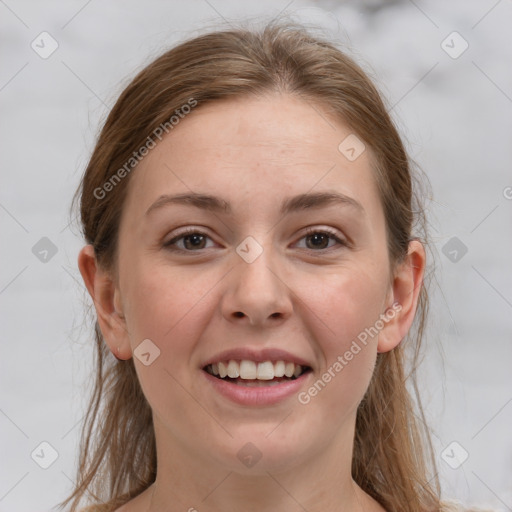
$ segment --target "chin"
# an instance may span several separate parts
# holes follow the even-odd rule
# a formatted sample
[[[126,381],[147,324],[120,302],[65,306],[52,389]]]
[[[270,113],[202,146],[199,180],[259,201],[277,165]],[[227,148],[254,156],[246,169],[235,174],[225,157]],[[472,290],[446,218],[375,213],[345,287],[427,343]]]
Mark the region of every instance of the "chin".
[[[220,465],[224,466],[228,470],[242,475],[263,476],[268,476],[268,473],[278,473],[287,471],[298,464],[306,458],[304,442],[297,441],[296,443],[286,442],[286,433],[273,439],[272,429],[265,423],[265,429],[257,428],[240,429],[234,439],[230,439],[227,446],[222,446],[223,454],[218,453],[215,457]]]

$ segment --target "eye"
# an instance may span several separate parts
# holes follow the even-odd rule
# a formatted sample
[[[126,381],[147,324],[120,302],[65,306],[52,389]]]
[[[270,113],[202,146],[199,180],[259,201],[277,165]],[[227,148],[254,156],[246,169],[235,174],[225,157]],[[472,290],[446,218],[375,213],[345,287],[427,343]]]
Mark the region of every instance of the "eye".
[[[323,250],[328,249],[332,247],[337,244],[343,246],[347,246],[346,242],[338,236],[336,232],[326,228],[319,229],[317,228],[310,228],[306,233],[301,239],[309,240],[310,241],[309,245],[306,241],[306,249],[318,249]],[[330,238],[334,243],[330,245],[325,245],[329,243]]]
[[[194,250],[209,248],[205,247],[206,239],[210,238],[208,235],[196,229],[190,228],[179,234],[164,244],[163,246],[171,250],[190,252],[194,252]],[[183,246],[177,245],[183,241]]]
[[[207,249],[206,242],[210,237],[205,233],[193,228],[189,228],[163,244],[166,248],[173,251],[192,252],[197,252],[198,250]],[[347,246],[347,242],[339,237],[336,232],[327,228],[317,229],[319,228],[310,228],[300,240],[310,241],[310,243],[306,242],[306,247],[301,248],[316,250],[326,250],[336,245]],[[329,245],[329,241],[335,242]]]

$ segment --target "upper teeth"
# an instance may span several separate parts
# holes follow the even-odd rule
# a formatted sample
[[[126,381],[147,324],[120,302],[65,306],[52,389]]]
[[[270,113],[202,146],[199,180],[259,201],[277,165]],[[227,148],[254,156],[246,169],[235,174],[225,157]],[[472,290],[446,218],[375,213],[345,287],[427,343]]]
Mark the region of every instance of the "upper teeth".
[[[249,379],[270,380],[284,376],[289,377],[293,376],[298,377],[303,371],[303,367],[292,362],[276,361],[275,363],[268,361],[257,363],[253,361],[247,360],[238,361],[234,360],[230,360],[211,364],[207,366],[207,371],[222,378],[228,377],[233,378]]]

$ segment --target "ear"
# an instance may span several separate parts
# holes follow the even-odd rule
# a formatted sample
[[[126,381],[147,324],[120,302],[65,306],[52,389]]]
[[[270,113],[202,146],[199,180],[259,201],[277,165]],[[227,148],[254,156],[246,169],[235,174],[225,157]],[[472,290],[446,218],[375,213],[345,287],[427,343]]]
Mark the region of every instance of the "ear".
[[[110,273],[100,267],[97,262],[93,245],[87,245],[80,251],[78,259],[78,266],[87,289],[93,300],[99,325],[104,338],[112,353],[119,359],[131,359],[131,349],[124,316],[120,299],[120,293]]]
[[[409,242],[408,252],[403,262],[397,267],[388,299],[388,308],[393,305],[394,314],[388,309],[390,315],[385,314],[389,319],[379,334],[377,349],[379,353],[387,352],[398,346],[409,330],[413,322],[416,311],[420,291],[422,286],[426,262],[426,257],[423,245],[417,239]]]

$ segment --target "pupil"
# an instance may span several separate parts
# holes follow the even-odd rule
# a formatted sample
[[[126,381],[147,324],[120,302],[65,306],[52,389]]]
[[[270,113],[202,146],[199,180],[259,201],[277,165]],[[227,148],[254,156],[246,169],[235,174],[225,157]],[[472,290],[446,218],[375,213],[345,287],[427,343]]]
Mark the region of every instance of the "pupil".
[[[196,248],[200,245],[203,240],[200,239],[204,238],[203,235],[200,235],[196,234],[194,235],[188,235],[185,239],[185,246],[186,244],[187,246],[186,241],[194,240],[191,245]]]
[[[309,236],[313,240],[319,241],[319,238],[323,238],[324,242],[325,242],[326,237],[327,238],[325,234],[321,233],[317,233]],[[313,245],[316,247],[319,247],[319,245],[314,242],[313,241]]]

